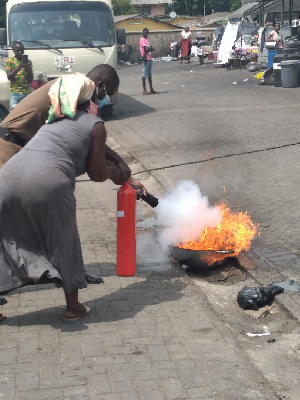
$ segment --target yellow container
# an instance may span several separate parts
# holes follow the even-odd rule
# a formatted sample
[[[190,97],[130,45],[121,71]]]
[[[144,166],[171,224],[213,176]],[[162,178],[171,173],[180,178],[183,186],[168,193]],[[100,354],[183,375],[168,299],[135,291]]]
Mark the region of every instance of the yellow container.
[[[259,73],[255,75],[256,79],[258,80],[262,78],[263,74],[263,72],[259,72]]]

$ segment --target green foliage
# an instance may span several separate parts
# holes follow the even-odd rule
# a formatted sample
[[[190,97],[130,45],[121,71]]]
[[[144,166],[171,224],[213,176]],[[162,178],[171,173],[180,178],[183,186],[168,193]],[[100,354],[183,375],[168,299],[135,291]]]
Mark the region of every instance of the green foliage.
[[[5,28],[6,26],[6,4],[7,0],[0,0],[0,28]]]
[[[230,11],[234,11],[238,9],[242,6],[242,4],[241,0],[231,0],[231,4]]]
[[[133,6],[130,2],[129,0],[112,0],[114,15],[126,15],[135,14],[136,12],[135,8]]]
[[[226,12],[230,11],[231,3],[236,2],[237,4],[241,0],[179,0],[175,3],[175,9],[174,7],[175,12],[179,15],[187,15],[196,16],[204,13],[204,3],[205,5],[205,14],[208,15],[214,10],[214,12]]]

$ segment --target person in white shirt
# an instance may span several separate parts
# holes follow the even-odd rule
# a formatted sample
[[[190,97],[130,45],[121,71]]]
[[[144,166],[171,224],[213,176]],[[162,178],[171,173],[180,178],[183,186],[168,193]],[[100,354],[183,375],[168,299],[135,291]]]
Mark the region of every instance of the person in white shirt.
[[[191,31],[190,31],[188,26],[186,26],[184,31],[181,32],[181,65],[183,60],[183,59],[187,59],[189,63],[190,62],[191,46],[192,46],[191,37]]]

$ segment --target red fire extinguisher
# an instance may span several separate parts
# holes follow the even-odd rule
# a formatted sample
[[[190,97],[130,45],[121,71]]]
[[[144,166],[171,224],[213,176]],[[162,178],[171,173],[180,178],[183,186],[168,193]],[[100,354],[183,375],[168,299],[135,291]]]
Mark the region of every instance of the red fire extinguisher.
[[[117,196],[117,275],[122,276],[134,276],[136,271],[136,193],[134,189],[127,180],[118,191]]]

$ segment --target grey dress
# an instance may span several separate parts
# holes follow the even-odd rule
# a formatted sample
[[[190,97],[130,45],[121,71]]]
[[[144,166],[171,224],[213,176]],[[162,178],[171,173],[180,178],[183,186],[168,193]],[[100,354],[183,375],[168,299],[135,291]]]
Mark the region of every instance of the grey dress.
[[[76,201],[74,196],[75,178],[86,171],[86,161],[91,141],[92,129],[96,122],[103,121],[99,118],[79,111],[73,120],[67,118],[42,127],[35,136],[22,150],[6,163],[0,171],[0,293],[4,293],[27,284],[32,284],[43,281],[53,281],[62,286],[67,294],[77,289],[86,287],[83,259],[76,221]]]

